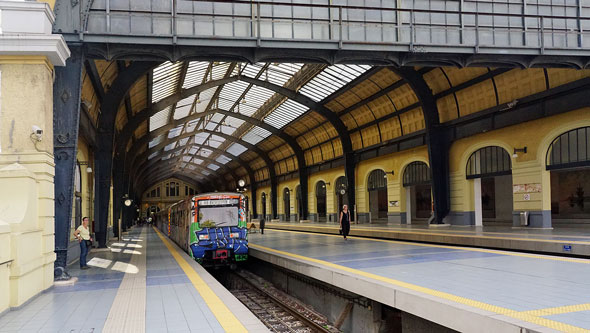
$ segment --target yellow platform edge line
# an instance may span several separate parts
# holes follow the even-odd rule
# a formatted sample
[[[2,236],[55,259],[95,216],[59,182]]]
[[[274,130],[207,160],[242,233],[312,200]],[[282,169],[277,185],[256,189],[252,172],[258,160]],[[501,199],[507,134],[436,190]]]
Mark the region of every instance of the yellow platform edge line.
[[[496,237],[503,238],[499,236],[495,236],[477,235],[478,231],[468,230],[438,230],[435,232],[430,232],[420,229],[408,230],[407,228],[387,227],[375,227],[369,228],[357,227],[359,224],[352,224],[353,228],[350,230],[371,231],[398,232],[401,233],[430,235],[432,234],[448,236],[479,237]],[[479,231],[487,234],[508,235],[542,237],[542,236],[551,237],[576,238],[589,240],[585,243],[590,244],[590,236],[568,235],[551,235],[523,233],[514,232],[516,233],[494,231]],[[277,226],[288,227],[301,227],[301,225],[292,224],[270,223],[266,223],[267,227]],[[554,241],[559,242],[560,240],[555,240],[539,238],[519,238],[517,239],[537,240]],[[333,229],[336,228],[331,226],[310,225],[310,227],[318,228]],[[455,231],[465,234],[454,234]]]
[[[369,278],[425,294],[487,311],[528,322],[537,325],[565,332],[588,332],[588,330],[571,325],[539,317],[509,309],[474,300],[444,292],[420,286],[397,280],[362,271],[321,260],[303,256],[270,248],[249,242],[250,248],[263,250],[290,257],[312,262]]]
[[[398,230],[394,229],[390,230],[384,229],[352,228],[351,231],[376,231],[388,233],[413,234],[418,235],[427,235],[451,237],[476,238],[506,240],[512,240],[534,242],[554,243],[563,244],[590,245],[590,241],[576,241],[556,240],[536,238],[501,237],[501,236],[470,235],[454,234],[448,233],[432,232],[416,231]],[[303,228],[299,226],[282,226],[279,224],[267,224],[266,228],[281,227],[285,228],[289,227],[296,228]],[[331,230],[335,230],[335,227],[321,226],[309,226],[312,228],[317,228]],[[554,236],[557,237],[567,237],[565,236]]]
[[[154,229],[159,237],[177,262],[183,270],[195,288],[204,300],[219,323],[226,332],[246,332],[248,331],[233,313],[203,280],[189,264],[160,232],[154,227]]]
[[[582,304],[572,305],[556,307],[540,309],[527,311],[522,311],[521,314],[527,314],[537,316],[544,316],[560,314],[576,312],[583,311],[590,311],[590,303],[586,303]]]
[[[436,248],[455,249],[474,252],[489,253],[527,258],[548,260],[566,262],[586,264],[590,264],[590,259],[582,259],[542,255],[531,254],[489,249],[468,247],[445,245],[428,244],[409,241],[402,241],[381,239],[353,236],[348,236],[349,239],[369,240],[372,241],[406,245]],[[301,233],[329,237],[343,237],[335,234],[329,234],[317,233],[306,231],[292,230],[276,229],[272,229],[273,231],[287,233]]]

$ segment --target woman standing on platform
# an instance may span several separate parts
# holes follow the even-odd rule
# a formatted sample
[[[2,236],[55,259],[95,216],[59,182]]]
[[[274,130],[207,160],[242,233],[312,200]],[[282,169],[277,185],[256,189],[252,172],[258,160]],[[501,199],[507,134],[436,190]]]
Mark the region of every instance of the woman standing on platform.
[[[91,268],[87,266],[86,257],[91,246],[92,239],[90,236],[90,232],[88,226],[88,217],[84,217],[82,220],[82,225],[79,226],[74,233],[74,237],[76,237],[80,244],[80,269],[88,269]]]
[[[343,208],[340,214],[340,219],[339,217],[340,225],[340,229],[342,234],[344,238],[344,240],[347,240],[347,237],[350,231],[350,213],[348,209],[347,205],[343,205]]]

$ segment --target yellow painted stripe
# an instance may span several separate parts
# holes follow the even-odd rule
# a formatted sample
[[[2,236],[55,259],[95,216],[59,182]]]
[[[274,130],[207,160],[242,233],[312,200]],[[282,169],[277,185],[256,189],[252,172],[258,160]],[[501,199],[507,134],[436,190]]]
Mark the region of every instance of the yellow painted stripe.
[[[475,235],[476,238],[505,240],[514,240],[532,242],[541,242],[550,243],[567,244],[590,245],[590,241],[586,241],[552,240],[537,238],[528,238],[508,237]],[[379,231],[391,233],[395,233],[417,235],[451,236],[453,237],[470,238],[474,238],[474,235],[467,235],[433,232],[427,232],[394,230],[381,229],[351,228],[351,231]],[[293,228],[304,228],[297,226],[284,226],[277,224],[266,224],[267,228],[277,227],[284,228],[288,227]],[[309,226],[314,228],[330,230],[337,230],[335,227]],[[566,236],[558,236],[562,238]]]
[[[270,248],[249,242],[250,248],[257,249],[315,263],[323,266],[332,268],[358,275],[368,278],[426,294],[432,296],[477,308],[517,319],[537,325],[565,332],[589,332],[582,328],[528,314],[463,297],[440,291],[381,276],[321,260],[303,256]]]
[[[220,324],[226,332],[247,332],[247,330],[232,312],[202,279],[190,265],[160,232],[154,227],[154,229],[159,237],[166,246],[174,258],[185,273],[195,288],[199,293],[213,313]]]
[[[584,303],[586,304],[581,304],[565,306],[549,308],[520,312],[526,314],[537,316],[545,316],[559,314],[575,312],[584,311],[590,311],[590,303]]]
[[[586,259],[582,259],[533,254],[514,252],[476,248],[445,245],[440,245],[399,241],[360,237],[348,236],[349,239],[369,240],[372,241],[415,246],[435,248],[441,248],[467,251],[476,252],[498,254],[503,255],[537,259],[577,263],[586,264],[590,264],[590,260]],[[343,237],[339,235],[329,234],[324,234],[302,231],[296,231],[273,229],[274,232],[293,233],[301,233],[329,237]]]

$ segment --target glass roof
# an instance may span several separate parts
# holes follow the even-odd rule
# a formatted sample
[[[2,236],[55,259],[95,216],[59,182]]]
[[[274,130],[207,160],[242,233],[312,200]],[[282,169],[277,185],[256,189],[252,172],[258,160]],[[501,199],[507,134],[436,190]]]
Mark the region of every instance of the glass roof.
[[[231,155],[238,156],[248,150],[244,145],[228,139],[224,136],[231,136],[255,146],[273,133],[239,117],[246,116],[254,118],[280,130],[310,110],[306,106],[280,95],[269,89],[240,80],[240,77],[247,77],[295,90],[315,101],[320,102],[369,70],[371,66],[343,65],[327,66],[318,73],[319,68],[296,63],[249,63],[192,61],[174,63],[166,62],[154,69],[151,102],[155,103],[183,90],[220,79],[234,77],[236,81],[217,85],[193,95],[189,96],[158,111],[149,120],[149,133],[159,130],[158,135],[150,134],[152,138],[148,145],[149,149],[157,149],[149,154],[149,159],[158,158],[178,163],[177,167],[195,170],[194,165],[203,163],[196,156],[211,158],[220,164],[227,164],[231,159],[227,156],[205,148],[205,146],[223,150]],[[220,167],[213,163],[208,163],[207,168],[216,172]],[[238,117],[219,112],[219,110],[243,115]],[[174,149],[178,150],[172,154],[166,152]],[[187,149],[175,149],[183,147]]]

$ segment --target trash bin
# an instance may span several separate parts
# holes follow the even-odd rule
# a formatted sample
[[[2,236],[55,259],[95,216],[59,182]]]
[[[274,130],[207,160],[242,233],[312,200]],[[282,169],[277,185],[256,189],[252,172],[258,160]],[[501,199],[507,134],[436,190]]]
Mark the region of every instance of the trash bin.
[[[520,226],[528,226],[529,224],[529,212],[527,211],[522,211],[524,212],[520,212]]]

